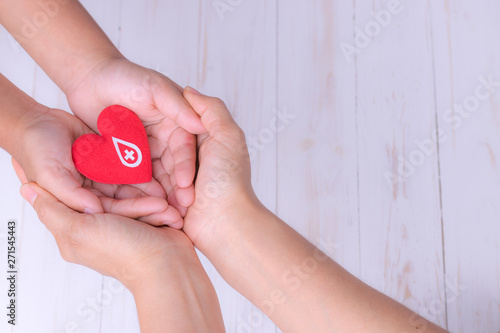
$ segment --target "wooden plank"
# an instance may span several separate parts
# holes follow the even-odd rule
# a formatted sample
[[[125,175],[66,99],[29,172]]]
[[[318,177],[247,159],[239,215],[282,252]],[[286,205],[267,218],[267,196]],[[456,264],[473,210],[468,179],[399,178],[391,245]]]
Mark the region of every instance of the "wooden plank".
[[[434,302],[442,302],[439,297],[444,284],[438,159],[437,154],[434,91],[433,60],[428,2],[392,1],[356,2],[355,36],[359,50],[356,59],[356,77],[357,93],[359,196],[361,278],[372,286],[440,325],[446,325],[446,310],[429,314],[427,310]]]
[[[357,166],[354,64],[347,63],[341,51],[340,45],[345,42],[352,42],[353,1],[334,2],[316,1],[290,4],[286,1],[279,1],[279,41],[278,100],[279,110],[295,115],[296,119],[290,119],[284,130],[279,133],[278,156],[278,215],[303,235],[355,274],[359,274],[359,262]]]
[[[120,6],[120,35],[117,43],[121,52],[129,59],[143,66],[151,68],[163,73],[182,86],[195,80],[197,67],[200,17],[199,16],[199,5],[197,0],[179,1],[170,0],[166,1],[146,0],[148,1],[134,2],[124,1]]]
[[[8,221],[13,218],[16,222],[17,254],[17,263],[18,273],[23,259],[19,256],[19,238],[21,234],[21,228],[23,224],[23,211],[24,203],[18,192],[20,184],[10,164],[10,155],[0,149],[0,173],[1,171],[0,181],[0,250],[5,261],[2,265],[6,269],[1,273],[5,274],[5,278],[0,279],[0,287],[2,291],[1,303],[7,305],[9,301],[6,291],[10,289],[10,283],[6,280],[8,238],[7,231]],[[14,326],[7,324],[8,319],[4,314],[4,319],[0,323],[0,332],[14,332]],[[17,317],[16,324],[20,323],[19,312],[19,297],[17,297]],[[17,292],[25,285],[18,280],[17,283]],[[6,46],[2,39],[1,46]]]
[[[225,102],[246,134],[248,143],[252,153],[252,181],[258,196],[268,208],[275,211],[276,183],[276,133],[272,132],[270,123],[275,114],[276,104],[276,1],[201,1],[200,14],[201,25],[200,27],[197,80],[188,82],[204,92],[222,98]],[[226,284],[208,262],[203,261],[219,295],[227,332],[275,332],[275,325],[245,299]]]
[[[442,143],[440,148],[446,266],[448,326],[452,332],[496,332],[500,330],[500,239],[500,227],[498,223],[500,195],[500,183],[498,163],[500,147],[500,96],[498,84],[487,90],[484,80],[500,81],[500,67],[496,61],[500,56],[496,33],[500,27],[496,13],[500,10],[500,4],[493,0],[473,2],[459,1],[432,1],[433,12],[434,38],[438,117],[439,125],[447,135],[447,140]]]
[[[432,320],[456,332],[482,332],[499,330],[498,297],[500,293],[497,204],[500,194],[497,163],[499,115],[497,111],[498,93],[481,102],[478,110],[453,129],[458,113],[447,112],[453,105],[473,96],[481,76],[500,80],[496,60],[499,48],[493,43],[496,20],[493,14],[499,5],[492,0],[471,4],[464,1],[402,2],[402,9],[356,57],[347,62],[343,43],[354,45],[353,29],[377,20],[370,14],[388,8],[388,1],[364,3],[315,1],[302,4],[283,2],[244,2],[215,9],[213,2],[163,2],[123,3],[118,0],[104,4],[91,0],[83,2],[121,50],[134,61],[157,69],[183,85],[190,84],[224,99],[247,134],[253,154],[253,183],[265,204],[356,275]],[[136,332],[138,328],[132,296],[111,279],[104,279],[89,270],[62,262],[52,237],[17,193],[19,185],[13,174],[8,155],[2,152],[0,159],[0,220],[18,216],[20,243],[20,310],[23,314],[18,331],[65,332],[74,323],[84,332],[111,331]],[[0,27],[0,71],[41,102],[68,110],[63,96]],[[204,261],[219,293],[228,331],[251,332],[274,332],[277,328],[221,280],[210,264]],[[272,120],[277,112],[295,115],[282,130],[273,130]],[[438,160],[437,145],[433,140],[438,126],[445,133]],[[441,232],[439,176],[442,180],[443,236]],[[446,280],[443,274],[443,238],[446,252]],[[0,229],[0,248],[6,244]],[[387,185],[387,174],[397,176]]]
[[[19,261],[18,300],[18,322],[15,328],[20,331],[63,332],[70,330],[77,324],[78,315],[77,310],[93,288],[101,285],[101,279],[99,275],[85,268],[66,263],[61,258],[53,237],[38,220],[31,207],[25,204],[18,193],[20,185],[12,169],[9,155],[3,152],[0,164],[1,172],[0,181],[2,185],[1,202],[6,205],[0,212],[2,220],[9,218],[18,218],[18,255]],[[35,67],[34,63],[24,51],[17,46],[7,34],[2,29],[2,61],[0,61],[0,71],[26,92],[31,95],[39,101],[52,107],[64,108],[65,102],[61,97],[61,93],[57,88],[40,69]],[[89,332],[98,331],[99,320],[93,320],[85,326]]]

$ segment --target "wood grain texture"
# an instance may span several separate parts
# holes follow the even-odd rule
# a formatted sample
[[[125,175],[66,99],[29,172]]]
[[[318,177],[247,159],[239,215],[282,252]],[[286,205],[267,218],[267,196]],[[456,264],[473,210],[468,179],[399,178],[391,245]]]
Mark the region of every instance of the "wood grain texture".
[[[316,1],[292,4],[286,1],[279,1],[279,9],[278,108],[281,112],[290,114],[294,117],[282,122],[283,129],[278,135],[278,215],[303,235],[355,274],[359,274],[359,242],[357,168],[357,152],[355,98],[355,68],[353,63],[348,64],[341,53],[340,46],[344,41],[352,43],[353,3],[349,1],[340,2]]]
[[[14,332],[65,332],[69,328],[74,327],[82,317],[78,312],[86,303],[87,298],[100,289],[102,277],[89,269],[64,262],[61,258],[53,237],[38,220],[32,208],[22,202],[23,200],[18,193],[20,184],[11,167],[10,158],[7,154],[2,154],[1,162],[2,170],[2,191],[1,203],[6,206],[1,208],[2,229],[8,218],[14,218],[18,220],[17,235],[18,277],[18,322],[15,329],[7,326],[5,320],[0,323],[1,327]],[[29,56],[6,36],[6,32],[2,31],[2,58],[0,71],[26,92],[44,104],[63,109],[69,110],[61,92],[39,68],[35,66]],[[86,324],[87,332],[95,332],[99,330],[100,317],[96,316]],[[2,241],[2,250],[7,248],[6,242]],[[17,210],[14,215],[13,210]]]
[[[0,245],[3,253],[2,257],[7,258],[7,223],[9,219],[17,220],[17,237],[19,237],[21,233],[21,228],[24,220],[23,211],[25,204],[22,199],[18,194],[18,188],[20,187],[20,183],[17,179],[13,170],[10,166],[10,157],[5,151],[1,150],[0,153],[0,159],[2,174],[0,178],[0,216],[2,220],[0,224]],[[1,299],[3,304],[7,304],[7,292],[9,285],[6,278],[2,278],[0,281],[0,287],[3,291]],[[0,332],[15,332],[13,327],[7,324],[7,320],[2,320],[0,323]],[[19,266],[19,262],[24,259],[18,257],[18,268]],[[5,272],[7,267],[5,263],[1,266],[5,268]],[[25,281],[30,281],[26,278],[29,276],[25,274]],[[1,38],[5,36],[2,30]],[[6,44],[2,43],[2,47]]]
[[[251,153],[252,171],[252,180],[256,193],[265,205],[272,211],[276,211],[276,133],[269,128],[276,111],[276,0],[251,1],[236,2],[225,11],[216,8],[213,1],[202,1],[200,13],[200,30],[198,56],[198,74],[196,82],[190,82],[203,92],[223,99],[239,124],[245,132]],[[221,279],[211,265],[204,261],[210,275],[221,298],[221,305],[226,325],[228,332],[275,332],[275,325],[255,307],[232,289]]]
[[[492,91],[480,87],[477,109],[474,103],[482,78],[500,82],[500,69],[496,61],[500,56],[496,33],[500,28],[497,16],[500,6],[495,0],[356,1],[320,0],[307,1],[163,1],[85,0],[81,1],[123,53],[133,61],[158,70],[183,86],[188,84],[224,100],[246,134],[252,157],[253,185],[264,204],[355,275],[419,313],[454,332],[500,332],[500,228],[498,223],[500,195],[499,163],[500,140],[499,85],[490,87]],[[1,151],[0,162],[0,252],[6,248],[6,221],[12,217],[18,220],[19,294],[18,326],[14,328],[0,320],[0,332],[116,332],[131,333],[139,330],[133,297],[119,282],[62,260],[53,238],[18,194],[19,185],[7,154]],[[63,94],[0,26],[0,72],[40,102],[69,111]],[[273,323],[223,281],[210,263],[201,259],[216,287],[228,332],[279,332]],[[0,279],[0,294],[8,287],[4,279]],[[349,44],[359,49],[350,55]]]
[[[449,329],[454,332],[498,332],[500,328],[500,231],[499,218],[500,184],[498,161],[500,149],[500,85],[488,87],[482,82],[490,80],[500,83],[500,67],[498,63],[500,52],[496,37],[500,24],[495,13],[500,10],[500,4],[494,0],[473,2],[459,1],[438,1],[433,4],[434,40],[437,85],[437,105],[439,125],[449,138],[441,144],[440,151],[443,204],[444,238],[446,261],[446,280],[449,286],[446,290]]]
[[[376,1],[369,3],[356,3],[355,31],[363,30],[371,41],[357,55],[356,64],[359,164],[359,189],[361,278],[374,287],[442,326],[446,326],[446,314],[444,310],[432,315],[426,311],[430,303],[438,300],[444,281],[440,202],[439,173],[437,153],[437,145],[433,139],[436,133],[436,120],[434,94],[433,60],[428,2],[399,2],[399,7],[390,7],[387,1]],[[377,19],[380,13],[385,13],[388,19]]]

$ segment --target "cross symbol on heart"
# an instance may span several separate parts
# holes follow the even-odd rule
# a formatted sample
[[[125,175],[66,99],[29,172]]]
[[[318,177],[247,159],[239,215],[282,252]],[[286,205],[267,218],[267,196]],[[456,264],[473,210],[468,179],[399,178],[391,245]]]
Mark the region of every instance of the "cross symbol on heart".
[[[131,159],[133,162],[135,159],[136,158],[132,155],[134,155],[134,151],[125,150],[126,156],[125,155],[125,160],[127,160]]]

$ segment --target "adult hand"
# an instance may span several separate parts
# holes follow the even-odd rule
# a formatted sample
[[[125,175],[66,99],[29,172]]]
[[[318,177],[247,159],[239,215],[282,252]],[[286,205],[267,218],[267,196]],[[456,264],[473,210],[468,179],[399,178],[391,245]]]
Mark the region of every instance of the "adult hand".
[[[194,135],[205,131],[199,117],[185,100],[182,95],[182,89],[172,81],[160,73],[137,65],[123,58],[119,57],[102,61],[86,74],[81,81],[75,83],[73,87],[68,88],[67,96],[70,106],[74,113],[88,125],[95,130],[98,113],[106,107],[117,104],[124,106],[134,111],[142,121],[148,134],[152,158],[159,160],[164,170],[168,170],[168,176],[172,189],[168,197],[169,202],[173,205],[184,215],[187,208],[194,202],[194,191],[193,182],[195,174],[196,160],[196,140]]]
[[[139,219],[144,222],[156,225],[168,224],[176,228],[182,228],[182,219],[178,211],[167,203],[165,192],[158,182],[154,180],[147,184],[129,185],[119,185],[101,184],[90,180],[81,175],[76,169],[72,160],[71,149],[72,143],[80,136],[92,131],[74,116],[64,111],[39,106],[39,110],[32,111],[22,119],[18,132],[19,137],[17,147],[13,152],[15,170],[22,183],[33,181],[37,182],[70,207],[81,212],[94,213],[108,212]]]
[[[351,332],[365,331],[368,326],[372,332],[445,332],[438,327],[418,316],[400,304],[374,290],[350,274],[259,203],[250,185],[250,164],[244,136],[221,100],[200,94],[188,87],[183,93],[186,99],[200,116],[208,133],[198,137],[199,168],[195,184],[196,201],[188,210],[184,224],[184,230],[225,280],[229,284],[264,312],[283,332]],[[168,181],[162,183],[168,191]]]
[[[34,182],[21,187],[21,194],[35,209],[40,219],[54,236],[62,256],[67,261],[89,267],[104,275],[111,276],[121,281],[134,295],[142,333],[163,332],[167,326],[169,332],[224,332],[224,326],[216,293],[197,256],[192,243],[183,232],[167,227],[155,227],[121,216],[109,214],[81,214],[70,209]]]

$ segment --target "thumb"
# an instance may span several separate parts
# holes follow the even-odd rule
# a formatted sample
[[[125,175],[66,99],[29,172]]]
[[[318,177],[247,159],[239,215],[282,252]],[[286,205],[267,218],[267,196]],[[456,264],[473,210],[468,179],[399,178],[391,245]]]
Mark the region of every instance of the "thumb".
[[[18,178],[21,182],[23,184],[28,183],[28,179],[25,173],[23,168],[21,166],[13,157],[11,160],[15,172]]]
[[[61,199],[68,206],[78,211],[91,214],[94,213],[102,213],[103,209],[102,205],[98,197],[90,191],[82,187],[82,186],[69,171],[65,170],[55,177],[52,177],[52,180],[50,184],[41,184],[56,197]]]
[[[221,131],[222,133],[233,130],[240,130],[230,113],[224,102],[218,98],[203,95],[193,88],[188,86],[183,93],[184,97],[192,107],[196,113],[198,113],[201,118],[202,123],[212,138],[217,132]]]
[[[181,127],[192,134],[199,134],[204,133],[205,130],[197,114],[192,109],[188,102],[182,97],[182,89],[172,81],[167,80],[173,84],[168,84],[164,80],[160,84],[160,89],[155,89],[154,101],[160,111],[168,117],[173,120]]]
[[[36,212],[40,220],[53,234],[57,234],[61,230],[68,227],[68,223],[72,223],[80,216],[85,216],[77,213],[65,205],[51,194],[39,186],[35,183],[29,183],[23,185],[20,190],[21,196],[32,205]]]
[[[93,213],[102,213],[103,211],[102,204],[98,197],[81,185],[70,172],[65,169],[57,169],[57,171],[46,171],[50,174],[38,183],[44,187],[58,198],[61,198],[63,202],[72,208],[80,212],[92,214]],[[20,181],[24,184],[28,182],[28,179],[21,165],[14,159],[12,159],[12,165]]]
[[[103,209],[102,205],[98,197],[88,190],[82,187],[76,180],[70,172],[65,170],[56,174],[50,173],[50,181],[46,184],[44,183],[41,185],[45,187],[58,198],[63,198],[64,202],[70,207],[81,212],[90,213],[102,213]],[[19,179],[23,184],[28,183],[28,179],[21,165],[12,157],[12,164]]]

